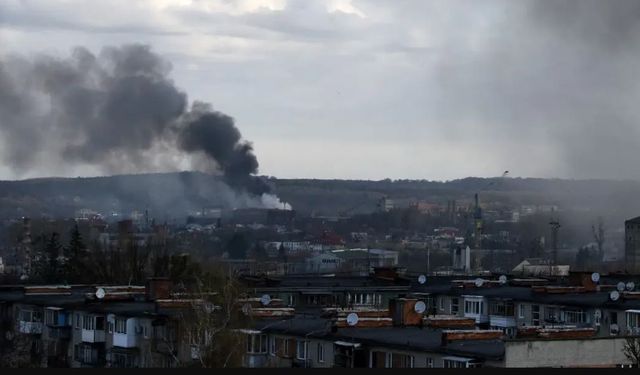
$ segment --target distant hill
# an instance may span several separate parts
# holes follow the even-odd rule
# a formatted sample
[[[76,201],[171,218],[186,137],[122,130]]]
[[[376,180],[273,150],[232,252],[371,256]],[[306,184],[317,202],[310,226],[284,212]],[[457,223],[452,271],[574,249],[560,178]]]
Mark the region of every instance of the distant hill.
[[[616,219],[640,215],[640,181],[582,180],[543,179],[535,178],[478,178],[470,177],[446,182],[419,180],[384,180],[380,181],[348,180],[286,179],[266,178],[276,194],[302,214],[335,215],[341,212],[364,213],[376,210],[379,199],[386,195],[402,206],[418,200],[446,204],[447,200],[455,199],[459,207],[472,204],[474,194],[479,192],[481,204],[494,203],[512,206],[526,204],[553,204],[566,208],[589,211]],[[13,218],[21,216],[39,217],[43,214],[58,217],[71,217],[77,209],[88,208],[107,213],[114,211],[129,213],[133,210],[147,210],[156,218],[184,218],[188,212],[206,207],[232,207],[244,204],[218,177],[198,172],[180,172],[81,178],[43,178],[15,181],[0,181],[0,218]]]

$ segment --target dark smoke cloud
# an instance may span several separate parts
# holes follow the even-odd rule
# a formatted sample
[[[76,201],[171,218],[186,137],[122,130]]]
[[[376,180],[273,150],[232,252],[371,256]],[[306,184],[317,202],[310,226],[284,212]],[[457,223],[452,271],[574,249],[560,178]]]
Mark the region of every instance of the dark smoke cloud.
[[[243,140],[231,117],[213,110],[209,104],[195,102],[189,111],[187,95],[177,88],[169,76],[171,64],[156,54],[147,45],[126,45],[119,47],[106,47],[97,56],[82,47],[75,48],[70,57],[61,59],[42,55],[29,59],[12,55],[0,61],[0,132],[4,144],[2,156],[7,164],[18,174],[40,166],[46,160],[54,160],[71,165],[91,165],[105,172],[144,172],[153,169],[178,169],[174,161],[158,158],[163,152],[175,154],[186,153],[192,166],[204,167],[205,171],[221,173],[229,185],[235,189],[257,195],[269,192],[268,186],[256,176],[259,166],[251,144]]]

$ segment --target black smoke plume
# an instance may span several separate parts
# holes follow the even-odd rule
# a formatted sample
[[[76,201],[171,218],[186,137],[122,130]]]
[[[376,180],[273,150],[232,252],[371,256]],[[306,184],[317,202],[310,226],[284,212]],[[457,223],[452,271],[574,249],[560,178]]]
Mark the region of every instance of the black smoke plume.
[[[189,109],[187,95],[177,88],[169,76],[171,64],[152,51],[149,46],[136,44],[117,47],[106,47],[97,55],[82,47],[75,48],[69,57],[63,58],[41,55],[30,57],[8,56],[0,59],[0,138],[2,142],[1,154],[5,164],[19,176],[27,174],[32,169],[50,168],[53,173],[60,173],[61,167],[89,166],[101,172],[119,173],[176,170],[185,165],[222,175],[227,183],[237,191],[258,195],[269,192],[268,186],[256,176],[259,165],[251,144],[243,140],[232,117],[216,111],[209,104],[194,102]]]

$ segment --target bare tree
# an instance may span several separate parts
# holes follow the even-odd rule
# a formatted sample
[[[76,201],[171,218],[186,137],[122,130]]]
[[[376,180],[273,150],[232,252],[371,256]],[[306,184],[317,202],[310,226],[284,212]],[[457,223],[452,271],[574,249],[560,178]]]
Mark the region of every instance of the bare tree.
[[[629,359],[636,368],[640,363],[640,337],[628,337],[623,347],[623,353],[627,359]]]
[[[243,294],[241,286],[235,277],[224,272],[220,269],[215,269],[196,277],[196,284],[190,287],[187,295],[190,300],[190,306],[182,311],[179,316],[179,336],[177,340],[165,340],[165,344],[170,346],[173,359],[179,367],[193,366],[207,368],[216,368],[237,367],[241,366],[245,346],[244,335],[237,330],[246,327],[246,318],[239,311],[237,301]],[[187,351],[189,355],[177,355],[179,347]]]

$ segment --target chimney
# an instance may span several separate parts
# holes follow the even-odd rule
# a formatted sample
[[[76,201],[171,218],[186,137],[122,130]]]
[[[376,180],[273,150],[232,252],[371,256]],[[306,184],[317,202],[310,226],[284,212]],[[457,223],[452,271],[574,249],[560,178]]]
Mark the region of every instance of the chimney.
[[[146,298],[150,301],[154,301],[160,299],[169,299],[171,290],[172,283],[168,278],[164,277],[155,277],[147,279],[146,292]]]

